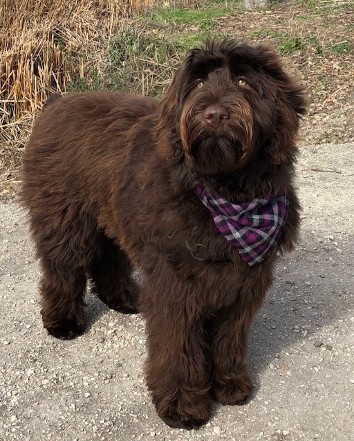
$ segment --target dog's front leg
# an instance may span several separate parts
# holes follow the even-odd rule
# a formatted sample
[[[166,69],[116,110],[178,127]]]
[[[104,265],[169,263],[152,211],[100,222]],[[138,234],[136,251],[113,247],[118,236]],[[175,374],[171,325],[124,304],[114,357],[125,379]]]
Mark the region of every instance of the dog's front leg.
[[[248,333],[253,314],[251,310],[245,310],[241,311],[236,303],[233,307],[226,308],[218,313],[209,325],[209,333],[211,341],[211,350],[213,363],[212,380],[212,387],[211,391],[214,399],[224,405],[230,405],[243,404],[251,393],[253,386],[252,381],[248,374],[245,359],[247,351],[247,347]]]
[[[158,414],[169,426],[189,429],[196,428],[207,422],[210,416],[211,408],[211,398],[209,394],[210,384],[210,372],[206,358],[207,347],[201,319],[188,317],[186,305],[182,302],[174,302],[170,305],[163,304],[163,295],[160,291],[160,302],[151,302],[145,310],[147,322],[148,342],[147,383],[149,389]],[[181,293],[169,293],[177,297],[181,298]]]

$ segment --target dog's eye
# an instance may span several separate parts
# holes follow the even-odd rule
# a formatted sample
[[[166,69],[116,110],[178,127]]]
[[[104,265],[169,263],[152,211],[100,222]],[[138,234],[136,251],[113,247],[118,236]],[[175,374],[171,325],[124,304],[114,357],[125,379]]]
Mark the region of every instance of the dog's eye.
[[[203,87],[204,85],[205,84],[201,81],[198,82],[196,87],[199,88]]]
[[[247,82],[244,78],[239,78],[237,84],[241,87],[243,87],[247,86],[248,83]]]

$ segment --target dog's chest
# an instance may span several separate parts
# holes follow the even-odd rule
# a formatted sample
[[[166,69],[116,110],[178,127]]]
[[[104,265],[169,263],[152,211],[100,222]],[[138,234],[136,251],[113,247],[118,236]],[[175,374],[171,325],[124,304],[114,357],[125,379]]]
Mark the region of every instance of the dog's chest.
[[[162,221],[156,234],[152,239],[156,246],[160,254],[170,261],[178,262],[181,265],[185,264],[194,267],[198,267],[202,264],[220,264],[233,262],[238,260],[237,253],[218,232],[212,219],[203,207],[186,202],[182,209],[167,208]]]

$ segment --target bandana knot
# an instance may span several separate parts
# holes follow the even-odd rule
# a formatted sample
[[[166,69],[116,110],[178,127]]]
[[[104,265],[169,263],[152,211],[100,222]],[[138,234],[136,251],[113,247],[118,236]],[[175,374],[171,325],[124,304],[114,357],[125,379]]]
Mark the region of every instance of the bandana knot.
[[[260,198],[256,198],[249,202],[238,204],[233,203],[229,201],[217,194],[208,194],[204,186],[198,185],[195,189],[195,193],[200,200],[209,210],[216,226],[219,231],[232,246],[236,248],[240,256],[249,266],[253,266],[264,261],[278,241],[286,216],[288,204],[288,200],[286,194],[282,194],[274,195],[270,194]]]

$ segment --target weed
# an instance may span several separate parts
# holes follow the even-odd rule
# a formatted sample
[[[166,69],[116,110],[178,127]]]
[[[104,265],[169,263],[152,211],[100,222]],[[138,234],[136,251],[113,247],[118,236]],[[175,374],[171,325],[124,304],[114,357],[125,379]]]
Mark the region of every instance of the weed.
[[[88,76],[82,77],[77,77],[70,80],[67,84],[67,92],[83,92],[87,90],[98,90],[104,87],[104,82],[102,77],[97,70],[93,70]]]
[[[300,51],[306,48],[306,44],[305,43],[301,38],[297,37],[291,37],[284,41],[284,43],[279,46],[279,51],[284,55],[288,55],[293,53],[297,51]]]
[[[344,41],[333,44],[331,47],[331,51],[338,54],[347,54],[351,52],[351,45],[349,41]]]

